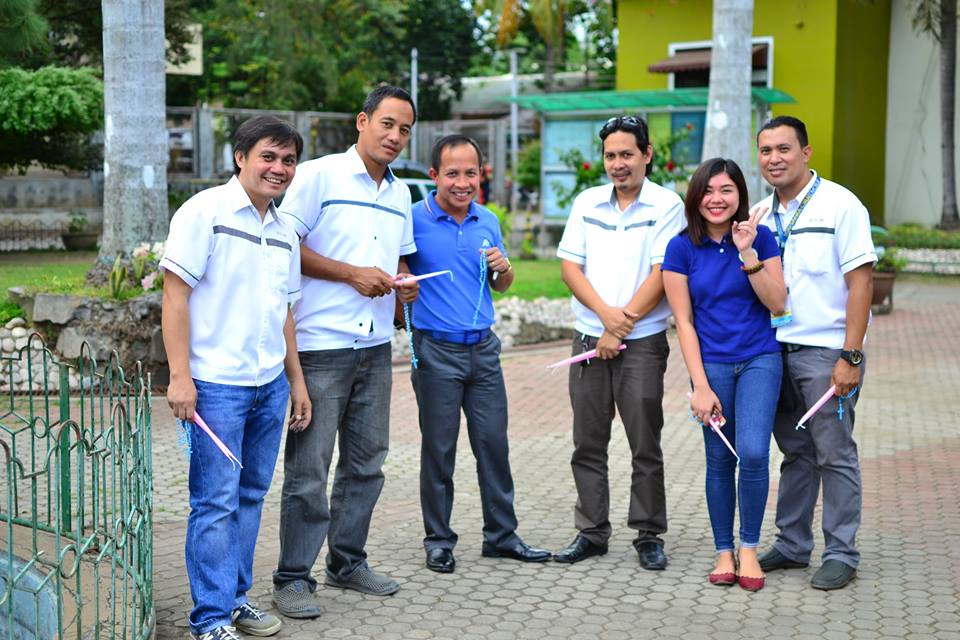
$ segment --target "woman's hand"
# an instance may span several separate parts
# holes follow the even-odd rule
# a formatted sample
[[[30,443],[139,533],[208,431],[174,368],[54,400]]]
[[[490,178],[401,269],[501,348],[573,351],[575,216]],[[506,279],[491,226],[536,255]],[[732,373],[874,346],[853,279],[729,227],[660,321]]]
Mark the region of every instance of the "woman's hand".
[[[741,222],[734,221],[732,224],[731,233],[732,239],[739,252],[746,251],[752,247],[757,234],[757,227],[761,219],[767,214],[767,208],[758,208],[752,213],[747,221]]]
[[[718,398],[709,386],[704,388],[695,388],[690,397],[690,406],[693,416],[700,422],[704,424],[708,423],[711,417],[715,415],[719,416],[723,413],[721,405]]]

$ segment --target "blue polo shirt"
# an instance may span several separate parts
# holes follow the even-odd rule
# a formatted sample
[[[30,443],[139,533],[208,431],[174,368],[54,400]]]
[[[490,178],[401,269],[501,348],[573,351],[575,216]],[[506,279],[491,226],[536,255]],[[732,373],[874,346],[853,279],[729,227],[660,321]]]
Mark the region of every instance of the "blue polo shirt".
[[[686,275],[692,304],[693,322],[699,339],[702,361],[707,362],[741,362],[766,353],[776,353],[780,351],[775,332],[770,323],[770,312],[760,301],[749,282],[749,277],[740,269],[741,265],[736,248],[728,234],[718,243],[706,236],[700,246],[694,246],[687,232],[683,231],[669,242],[661,269]],[[753,245],[761,261],[779,255],[779,250],[772,232],[764,226],[759,226]]]
[[[506,256],[497,216],[474,201],[461,225],[436,204],[435,191],[412,207],[414,241],[418,251],[406,257],[411,273],[417,275],[450,269],[454,277],[441,276],[421,281],[417,300],[413,306],[412,323],[417,329],[448,332],[461,332],[488,328],[493,324],[494,314],[491,292],[487,281],[480,282],[480,250],[485,240],[490,247],[497,246]],[[472,323],[481,287],[483,292],[476,325]]]

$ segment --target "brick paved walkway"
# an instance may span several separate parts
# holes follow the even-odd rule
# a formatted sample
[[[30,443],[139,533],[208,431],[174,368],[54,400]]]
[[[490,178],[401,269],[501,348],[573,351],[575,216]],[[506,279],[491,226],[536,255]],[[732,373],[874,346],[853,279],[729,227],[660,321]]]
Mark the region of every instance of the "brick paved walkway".
[[[666,536],[670,567],[662,573],[641,570],[625,524],[629,476],[628,448],[621,428],[615,428],[610,448],[611,512],[615,528],[608,555],[571,566],[557,564],[533,565],[482,558],[479,496],[467,437],[461,437],[453,525],[460,534],[456,574],[438,575],[423,568],[418,492],[419,435],[408,371],[398,367],[394,376],[391,450],[386,466],[386,485],[375,514],[368,549],[371,566],[400,580],[401,592],[385,599],[321,587],[316,594],[325,615],[314,621],[287,620],[278,638],[617,638],[674,637],[730,640],[748,636],[828,639],[893,637],[960,639],[960,432],[956,426],[960,380],[960,281],[900,280],[894,314],[876,318],[869,335],[867,380],[857,415],[865,490],[859,578],[845,590],[825,593],[807,586],[820,558],[807,570],[771,573],[765,589],[755,594],[709,586],[705,576],[712,566],[712,546],[703,489],[704,469],[701,435],[687,420],[684,393],[686,377],[675,335],[667,374],[664,437],[670,530]],[[544,365],[565,356],[566,345],[508,354],[504,360],[511,411],[511,450],[521,535],[531,544],[557,550],[572,540],[575,492],[569,465],[571,420],[564,374],[547,374]],[[173,424],[163,398],[155,398],[155,592],[159,639],[188,637],[186,619],[191,604],[182,553],[188,507],[185,461],[176,448]],[[251,598],[269,609],[270,575],[277,557],[281,461],[264,512]],[[761,547],[771,541],[777,475],[774,471]],[[774,447],[771,465],[776,470],[781,457]]]

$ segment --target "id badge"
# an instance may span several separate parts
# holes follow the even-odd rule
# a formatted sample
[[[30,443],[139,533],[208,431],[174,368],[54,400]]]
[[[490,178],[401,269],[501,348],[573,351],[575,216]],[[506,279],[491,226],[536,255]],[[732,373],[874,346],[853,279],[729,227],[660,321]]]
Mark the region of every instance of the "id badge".
[[[788,294],[783,313],[778,315],[771,312],[770,317],[771,327],[776,328],[789,324],[793,319],[792,313],[790,309],[789,288],[787,288]]]

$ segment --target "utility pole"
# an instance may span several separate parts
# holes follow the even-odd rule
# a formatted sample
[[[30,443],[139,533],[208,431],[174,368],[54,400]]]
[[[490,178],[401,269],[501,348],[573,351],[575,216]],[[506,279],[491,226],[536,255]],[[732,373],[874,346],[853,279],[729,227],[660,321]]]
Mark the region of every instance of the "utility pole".
[[[510,132],[511,136],[510,143],[511,169],[512,173],[510,201],[510,210],[515,212],[518,205],[518,190],[516,178],[519,148],[518,135],[518,106],[515,100],[518,95],[518,53],[517,49],[510,49],[511,96],[512,100],[510,106]]]
[[[415,107],[418,103],[418,49],[415,47],[411,49],[411,73],[410,75],[411,89],[410,93]],[[415,128],[411,137],[410,146],[410,152],[411,160],[417,161],[418,157],[417,153],[418,149],[417,138],[417,129]]]

